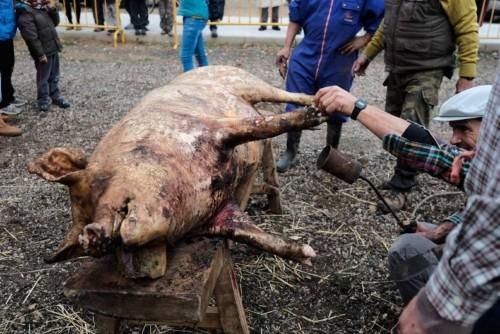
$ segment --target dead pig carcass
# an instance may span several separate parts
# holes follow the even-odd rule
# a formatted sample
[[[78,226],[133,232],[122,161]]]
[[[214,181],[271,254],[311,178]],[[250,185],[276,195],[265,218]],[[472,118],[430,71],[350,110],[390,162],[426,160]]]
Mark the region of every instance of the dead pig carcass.
[[[187,235],[220,235],[244,242],[278,255],[306,263],[316,255],[311,247],[270,235],[255,226],[235,203],[246,174],[259,163],[262,152],[262,142],[257,140],[317,125],[327,119],[312,109],[271,116],[262,116],[253,105],[258,102],[287,102],[309,105],[313,102],[310,96],[285,92],[269,85],[241,69],[224,66],[212,66],[197,69],[179,76],[168,85],[150,92],[119,122],[102,139],[88,160],[80,149],[54,148],[30,164],[28,170],[47,180],[68,185],[70,192],[73,224],[65,239],[48,262],[55,262],[83,255],[101,256],[120,246],[137,247],[156,241],[172,244]]]

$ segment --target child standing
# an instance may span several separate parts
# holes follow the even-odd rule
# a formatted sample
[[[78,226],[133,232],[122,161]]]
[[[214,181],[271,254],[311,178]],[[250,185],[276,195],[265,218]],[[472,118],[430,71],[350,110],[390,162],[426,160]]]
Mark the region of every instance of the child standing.
[[[208,66],[208,61],[203,41],[202,32],[208,21],[208,7],[207,0],[181,0],[180,3],[179,15],[183,16],[183,28],[182,43],[180,53],[180,57],[183,67],[184,72],[186,72],[193,69],[193,55],[195,55],[199,66]]]
[[[37,100],[39,111],[45,114],[49,109],[50,99],[53,104],[61,108],[69,108],[70,104],[65,101],[60,92],[58,85],[60,74],[58,53],[62,50],[62,45],[58,37],[55,27],[59,22],[59,15],[56,8],[50,7],[48,0],[22,0],[16,4],[17,19],[18,27],[27,45],[31,55],[34,60],[37,73],[36,75],[37,91]]]

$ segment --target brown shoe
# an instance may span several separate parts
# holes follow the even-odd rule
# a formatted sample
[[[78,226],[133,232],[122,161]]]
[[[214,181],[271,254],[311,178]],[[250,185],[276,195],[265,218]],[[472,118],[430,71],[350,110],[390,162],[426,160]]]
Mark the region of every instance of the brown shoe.
[[[2,119],[0,119],[0,136],[6,136],[11,137],[18,136],[22,134],[22,132],[19,128],[12,126],[8,124]]]

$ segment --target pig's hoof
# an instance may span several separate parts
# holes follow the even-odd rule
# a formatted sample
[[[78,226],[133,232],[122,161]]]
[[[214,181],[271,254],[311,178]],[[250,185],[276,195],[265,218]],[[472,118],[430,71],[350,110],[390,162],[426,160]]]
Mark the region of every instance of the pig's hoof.
[[[308,245],[302,245],[302,257],[301,262],[306,265],[311,266],[312,266],[312,262],[311,259],[317,256],[316,255],[316,254],[312,247]]]

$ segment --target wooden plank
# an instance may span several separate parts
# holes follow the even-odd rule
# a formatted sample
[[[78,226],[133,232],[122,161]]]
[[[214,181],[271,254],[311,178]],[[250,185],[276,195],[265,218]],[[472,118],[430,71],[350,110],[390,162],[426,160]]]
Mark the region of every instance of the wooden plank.
[[[165,275],[167,264],[167,248],[165,242],[158,242],[160,243],[149,244],[134,250],[130,250],[121,249],[117,251],[118,263],[118,267],[127,277],[132,279],[141,278],[148,278],[155,279]]]
[[[243,212],[245,210],[249,200],[257,174],[259,164],[257,162],[255,165],[251,166],[247,172],[245,178],[241,182],[237,190],[236,191],[235,196],[240,207]]]
[[[225,334],[249,334],[249,329],[247,323],[237,282],[233,269],[232,261],[229,255],[229,251],[224,248],[224,265],[215,288],[215,296],[219,312],[221,325]]]
[[[93,259],[85,265],[66,283],[64,291],[67,297],[79,305],[101,314],[126,319],[151,321],[160,320],[172,325],[187,325],[194,326],[202,320],[211,294],[214,288],[216,279],[222,267],[223,259],[223,241],[212,242],[204,238],[188,244],[180,245],[169,252],[169,266],[164,276],[156,280],[144,279],[131,280],[116,270],[116,260],[111,256],[98,261]]]

